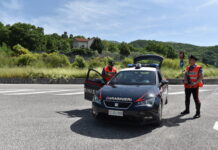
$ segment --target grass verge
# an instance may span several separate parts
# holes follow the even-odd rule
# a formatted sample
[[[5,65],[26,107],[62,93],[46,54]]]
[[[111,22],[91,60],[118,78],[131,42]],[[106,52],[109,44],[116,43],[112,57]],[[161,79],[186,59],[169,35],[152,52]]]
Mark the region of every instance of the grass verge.
[[[67,79],[72,78],[85,78],[88,70],[88,68],[83,69],[67,68],[43,68],[23,67],[19,67],[9,68],[5,67],[7,68],[0,68],[0,78],[47,78],[54,79],[63,78]],[[162,72],[167,79],[180,78],[184,77],[183,76],[182,69],[176,69],[166,68],[162,68]],[[206,78],[212,78],[210,79],[218,78],[218,68],[210,68],[206,69],[205,67],[204,72],[205,79]],[[101,72],[102,68],[98,67],[100,68],[94,68],[98,71]],[[119,65],[118,68],[119,69],[120,69]]]

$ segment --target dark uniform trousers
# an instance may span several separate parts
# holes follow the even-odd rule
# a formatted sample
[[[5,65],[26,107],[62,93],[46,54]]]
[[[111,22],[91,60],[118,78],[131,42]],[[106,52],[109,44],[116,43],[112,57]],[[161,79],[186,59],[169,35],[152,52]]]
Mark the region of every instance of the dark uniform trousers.
[[[196,113],[199,114],[200,114],[200,111],[201,103],[199,99],[199,88],[185,88],[185,101],[186,109],[189,113],[190,99],[192,93],[193,97],[196,107]]]

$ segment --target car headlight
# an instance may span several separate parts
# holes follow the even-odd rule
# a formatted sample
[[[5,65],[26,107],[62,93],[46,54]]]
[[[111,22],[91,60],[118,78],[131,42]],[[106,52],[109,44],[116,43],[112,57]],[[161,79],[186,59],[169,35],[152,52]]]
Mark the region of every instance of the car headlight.
[[[136,103],[136,106],[143,106],[152,107],[155,101],[155,97],[151,97],[153,98],[149,98],[142,100],[144,101],[140,101]]]
[[[101,104],[101,100],[97,97],[99,96],[94,95],[93,100],[93,102],[100,104]]]

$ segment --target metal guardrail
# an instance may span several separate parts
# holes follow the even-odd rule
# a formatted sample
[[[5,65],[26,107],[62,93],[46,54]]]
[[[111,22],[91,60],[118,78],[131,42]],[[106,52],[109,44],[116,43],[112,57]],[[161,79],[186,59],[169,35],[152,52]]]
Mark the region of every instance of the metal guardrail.
[[[31,78],[0,78],[0,84],[83,84],[85,80],[85,78],[81,78],[67,79],[56,79],[40,78],[33,79]],[[168,79],[169,83],[170,84],[174,84],[176,85],[183,84],[183,80],[181,79]],[[218,84],[218,79],[204,79],[203,82],[205,84]]]

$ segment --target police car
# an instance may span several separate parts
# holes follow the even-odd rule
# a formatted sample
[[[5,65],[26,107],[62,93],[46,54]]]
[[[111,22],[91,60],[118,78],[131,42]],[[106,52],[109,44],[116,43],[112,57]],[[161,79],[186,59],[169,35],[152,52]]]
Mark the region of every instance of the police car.
[[[144,122],[149,122],[154,123],[160,125],[162,118],[162,110],[165,104],[167,104],[168,88],[168,81],[164,79],[164,78],[160,71],[161,66],[163,61],[163,57],[155,55],[145,55],[134,58],[134,64],[128,65],[128,68],[123,69],[118,72],[109,82],[105,83],[100,73],[93,69],[89,69],[86,79],[85,84],[85,99],[92,101],[92,114],[97,120],[100,116],[105,115],[121,117],[133,117],[140,120]],[[155,64],[152,62],[157,62]]]

